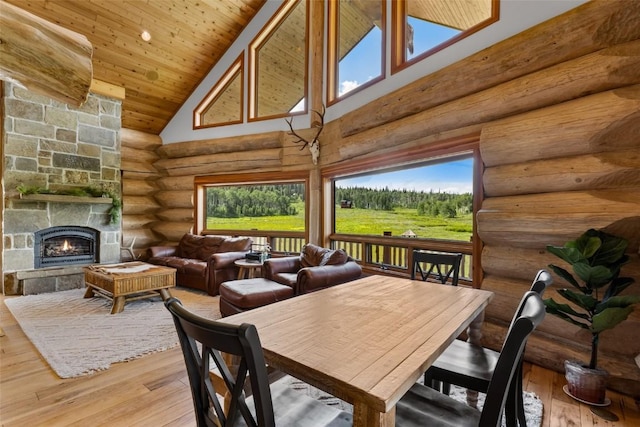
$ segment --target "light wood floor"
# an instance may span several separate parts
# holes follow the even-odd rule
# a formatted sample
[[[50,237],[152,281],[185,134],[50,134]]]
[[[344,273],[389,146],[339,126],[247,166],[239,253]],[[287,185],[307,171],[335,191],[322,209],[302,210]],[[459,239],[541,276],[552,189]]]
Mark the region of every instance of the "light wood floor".
[[[5,333],[0,338],[0,423],[4,426],[195,426],[191,396],[181,353],[178,348],[150,355],[134,361],[114,365],[109,370],[74,379],[60,379],[51,369],[25,335],[3,303],[4,297],[0,295],[0,327]],[[617,422],[609,422],[592,414],[589,407],[573,400],[562,392],[563,376],[535,365],[526,365],[525,388],[536,393],[542,400],[544,407],[543,427],[570,426],[608,426],[623,427],[640,426],[640,411],[637,403],[631,398],[611,392],[607,396],[613,401],[609,409],[621,419]]]

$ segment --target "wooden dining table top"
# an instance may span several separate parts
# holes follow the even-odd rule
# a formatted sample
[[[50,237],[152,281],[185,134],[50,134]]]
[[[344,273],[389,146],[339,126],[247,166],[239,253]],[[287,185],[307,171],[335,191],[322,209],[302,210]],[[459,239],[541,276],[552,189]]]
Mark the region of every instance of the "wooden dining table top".
[[[374,275],[312,293],[299,296],[221,319],[225,323],[237,324],[246,323],[254,324],[257,328],[267,363],[276,368],[354,405],[354,426],[395,426],[395,404],[419,378],[452,341],[482,314],[494,294],[488,291],[459,286],[451,286],[391,277]]]

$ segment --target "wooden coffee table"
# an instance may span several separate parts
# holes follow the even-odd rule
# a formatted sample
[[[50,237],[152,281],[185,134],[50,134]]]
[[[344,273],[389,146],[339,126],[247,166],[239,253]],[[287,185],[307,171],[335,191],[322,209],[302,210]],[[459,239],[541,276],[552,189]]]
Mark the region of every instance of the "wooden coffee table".
[[[84,276],[86,287],[84,298],[90,298],[96,295],[107,298],[113,302],[111,314],[115,314],[123,311],[125,302],[160,295],[164,301],[170,298],[169,288],[175,287],[175,269],[167,267],[154,265],[136,261],[117,264],[103,265],[94,265],[84,268]]]

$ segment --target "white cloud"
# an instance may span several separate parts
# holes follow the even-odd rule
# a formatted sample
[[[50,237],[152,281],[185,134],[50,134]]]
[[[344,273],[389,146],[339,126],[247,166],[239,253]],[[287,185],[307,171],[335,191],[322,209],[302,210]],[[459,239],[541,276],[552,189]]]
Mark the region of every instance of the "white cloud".
[[[340,88],[338,96],[340,96],[353,90],[359,86],[361,84],[356,81],[351,81],[347,80],[340,83]]]

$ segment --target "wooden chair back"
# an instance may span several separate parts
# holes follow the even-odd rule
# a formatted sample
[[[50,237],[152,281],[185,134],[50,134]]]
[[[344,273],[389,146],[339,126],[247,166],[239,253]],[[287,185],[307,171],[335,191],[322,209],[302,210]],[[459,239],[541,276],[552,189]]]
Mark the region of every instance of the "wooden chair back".
[[[247,324],[236,326],[200,317],[184,308],[178,299],[170,298],[164,303],[173,317],[186,364],[194,405],[198,427],[231,426],[244,422],[248,426],[260,426],[275,427],[273,406],[265,361],[257,331],[255,326]],[[226,385],[226,390],[216,389],[210,377],[211,361],[213,361]],[[250,386],[255,410],[255,418],[247,405],[244,393],[246,386]],[[238,366],[229,367],[221,353],[235,356],[239,362]],[[224,396],[230,393],[230,401],[226,414],[218,395]],[[250,384],[246,384],[248,378]]]
[[[545,317],[545,307],[541,297],[537,292],[529,291],[522,298],[519,310],[519,314],[512,323],[503,345],[487,391],[486,397],[479,424],[481,426],[499,426],[511,384],[518,370],[527,340],[529,336]]]
[[[453,286],[457,286],[459,278],[459,272],[463,255],[460,253],[443,253],[420,251],[413,251],[413,263],[411,273],[411,279],[415,281],[417,272],[423,281],[434,280],[444,284],[450,281]]]

